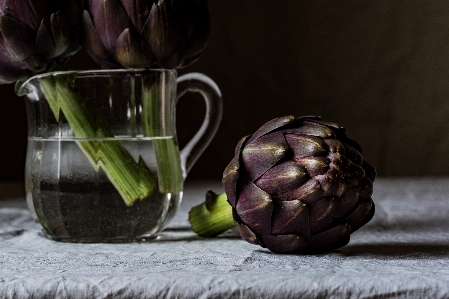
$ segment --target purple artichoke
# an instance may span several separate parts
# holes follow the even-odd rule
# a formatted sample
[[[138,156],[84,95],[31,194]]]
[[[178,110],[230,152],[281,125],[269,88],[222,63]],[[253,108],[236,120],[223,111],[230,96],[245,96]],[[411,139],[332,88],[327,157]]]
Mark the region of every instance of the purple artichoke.
[[[82,10],[81,0],[0,0],[0,84],[14,82],[29,75],[46,71],[54,61],[61,65],[67,57],[77,52],[80,48],[80,33]]]
[[[363,159],[361,145],[347,137],[345,129],[340,125],[323,121],[317,117],[299,117],[287,116],[270,121],[258,129],[253,135],[245,137],[237,145],[234,158],[224,171],[223,184],[228,201],[232,207],[234,219],[238,224],[241,237],[251,243],[260,245],[278,253],[293,253],[327,251],[344,246],[349,242],[350,234],[368,222],[374,216],[374,204],[372,200],[373,184],[376,174],[375,169]]]
[[[122,0],[87,0],[86,10],[83,15],[83,19],[86,49],[96,62],[104,68],[143,68],[158,67],[172,69],[183,67],[193,63],[202,53],[206,45],[209,33],[210,24],[208,7],[205,0],[136,0],[132,1]]]

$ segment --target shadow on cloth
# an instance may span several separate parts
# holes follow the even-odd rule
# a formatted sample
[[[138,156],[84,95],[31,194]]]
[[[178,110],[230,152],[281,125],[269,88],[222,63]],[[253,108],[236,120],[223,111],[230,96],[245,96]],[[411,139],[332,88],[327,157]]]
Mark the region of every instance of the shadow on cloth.
[[[360,244],[348,245],[336,251],[346,256],[357,256],[366,255],[384,257],[398,257],[433,256],[441,258],[442,257],[449,257],[449,244],[399,244],[391,243],[389,244]]]
[[[434,232],[441,231],[445,232],[449,231],[449,222],[447,218],[437,217],[430,217],[423,215],[422,219],[397,218],[392,220],[374,219],[360,229],[360,230],[373,231],[397,231],[420,232],[427,232],[425,231]]]

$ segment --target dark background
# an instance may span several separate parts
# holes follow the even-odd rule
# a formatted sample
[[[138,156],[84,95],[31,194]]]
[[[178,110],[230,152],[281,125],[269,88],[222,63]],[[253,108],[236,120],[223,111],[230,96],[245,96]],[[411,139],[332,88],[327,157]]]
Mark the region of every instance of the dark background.
[[[215,139],[191,171],[189,178],[220,179],[224,169],[233,156],[233,149],[242,136],[253,133],[257,128],[270,119],[286,115],[320,115],[326,120],[339,122],[346,127],[349,135],[363,146],[365,158],[377,168],[379,175],[386,176],[449,175],[449,110],[447,104],[449,89],[449,2],[442,0],[429,1],[425,0],[327,1],[283,0],[279,1],[257,0],[211,0],[210,5],[212,28],[209,44],[200,60],[179,73],[194,71],[205,73],[215,80],[223,92],[224,106],[223,121]],[[24,100],[16,96],[11,85],[0,86],[0,180],[23,180],[26,139],[26,122]],[[185,143],[201,124],[204,112],[201,99],[197,96],[190,96],[178,104],[178,132],[181,145]],[[75,69],[93,69],[98,68],[83,51],[69,61],[69,67]]]

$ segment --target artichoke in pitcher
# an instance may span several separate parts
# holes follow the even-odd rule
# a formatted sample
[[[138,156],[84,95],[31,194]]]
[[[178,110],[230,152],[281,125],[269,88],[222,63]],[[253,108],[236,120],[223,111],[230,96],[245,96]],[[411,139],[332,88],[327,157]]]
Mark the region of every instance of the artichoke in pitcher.
[[[81,1],[77,0],[32,0],[0,0],[0,84],[11,83],[30,75],[47,71],[53,62],[61,64],[70,56],[76,53],[80,48],[80,31],[82,8]]]
[[[376,175],[375,168],[363,159],[361,147],[357,142],[347,137],[345,129],[338,124],[323,121],[318,117],[299,117],[287,116],[272,120],[260,127],[254,134],[244,137],[237,145],[234,157],[225,170],[223,176],[223,185],[230,208],[223,209],[223,196],[210,197],[201,209],[195,207],[189,215],[193,230],[205,236],[212,236],[223,231],[223,228],[213,231],[218,221],[210,221],[211,225],[209,229],[198,222],[205,222],[204,217],[219,217],[213,207],[220,203],[222,212],[232,216],[238,226],[241,237],[252,244],[257,244],[276,253],[295,253],[320,252],[340,248],[349,242],[350,234],[368,222],[374,215],[374,204],[372,200],[373,185]],[[195,218],[201,214],[203,219],[199,221]],[[226,228],[233,226],[229,224]]]
[[[134,1],[118,0],[88,0],[83,16],[85,43],[86,48],[90,55],[104,68],[141,68],[160,67],[170,69],[174,69],[187,66],[197,60],[205,48],[208,39],[210,23],[208,7],[205,0],[138,0]]]
[[[154,68],[177,69],[189,65],[197,60],[205,48],[209,35],[209,12],[206,0],[85,0],[85,9],[82,16],[84,45],[90,56],[104,69],[131,69],[140,68],[145,69]],[[141,186],[134,188],[130,185],[125,188],[124,193],[138,193],[139,196],[133,196],[124,201],[131,205],[152,193],[156,186],[161,193],[180,193],[183,185],[183,171],[177,160],[179,148],[177,144],[160,138],[155,138],[153,142],[158,172],[157,179],[148,176],[143,180],[135,181]],[[140,96],[143,121],[143,136],[147,138],[159,137],[154,135],[161,125],[159,111],[153,107],[154,100],[158,100],[157,87],[158,82],[149,79],[142,82],[142,90]],[[135,122],[136,98],[130,102],[131,119]],[[117,182],[126,184],[127,176],[121,176],[119,171]],[[140,174],[146,165],[142,165],[141,169],[131,173]],[[135,131],[136,124],[132,125]],[[139,193],[146,195],[143,198]]]

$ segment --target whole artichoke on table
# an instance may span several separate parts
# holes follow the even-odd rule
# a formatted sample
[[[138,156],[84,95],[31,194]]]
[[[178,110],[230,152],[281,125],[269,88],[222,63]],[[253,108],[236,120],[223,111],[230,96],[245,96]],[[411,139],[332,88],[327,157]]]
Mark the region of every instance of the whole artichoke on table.
[[[296,253],[319,252],[340,248],[349,242],[350,234],[368,222],[374,215],[374,204],[372,200],[373,185],[376,175],[375,168],[362,158],[362,150],[359,144],[347,136],[344,128],[338,124],[324,121],[317,117],[300,117],[286,116],[269,121],[252,134],[241,139],[236,148],[234,157],[225,170],[223,176],[223,186],[226,194],[217,195],[212,192],[208,193],[205,204],[193,208],[189,215],[193,230],[204,236],[214,236],[233,226],[229,219],[231,214],[239,229],[241,237],[250,243],[259,245],[277,253]]]
[[[80,31],[82,8],[81,0],[0,0],[0,84],[11,83],[30,75],[47,71],[54,61],[61,65],[67,57],[76,53],[80,48]]]
[[[104,68],[143,68],[158,67],[173,69],[184,67],[196,61],[202,53],[207,43],[210,25],[210,18],[206,0],[138,0],[134,1],[122,0],[87,0],[86,9],[83,15],[84,33],[86,41],[86,48],[90,55]]]

